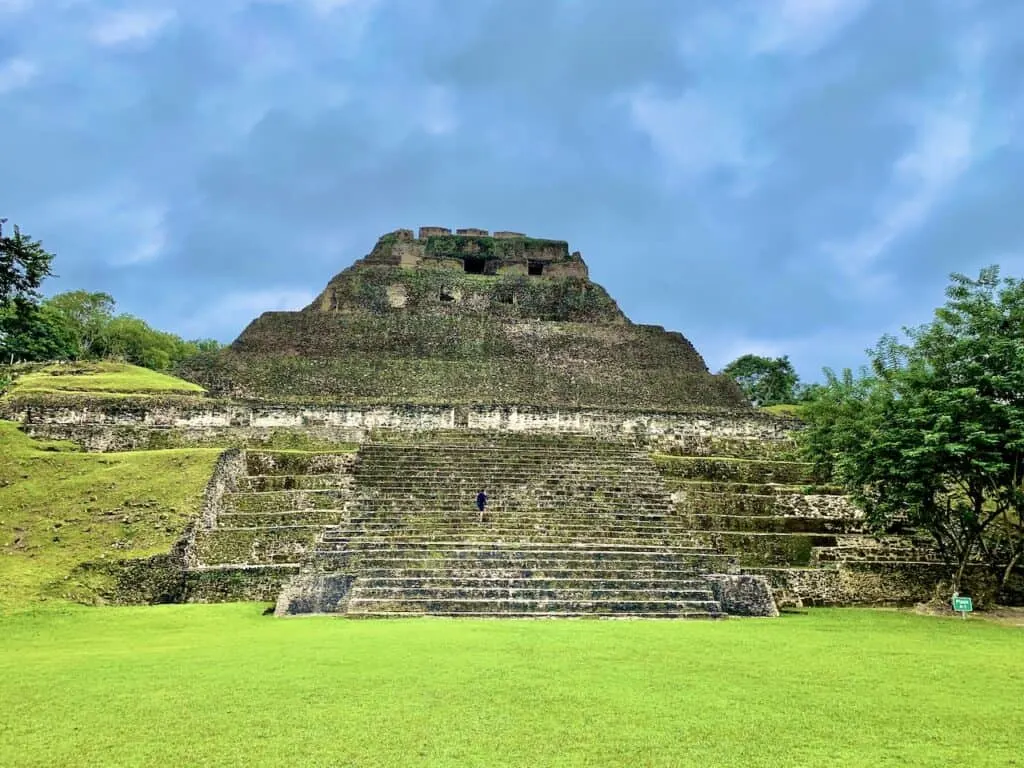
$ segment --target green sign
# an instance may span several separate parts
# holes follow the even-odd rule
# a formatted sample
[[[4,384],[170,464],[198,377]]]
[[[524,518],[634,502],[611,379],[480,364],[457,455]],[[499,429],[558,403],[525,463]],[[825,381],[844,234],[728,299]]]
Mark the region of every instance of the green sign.
[[[973,605],[971,597],[954,597],[952,603],[953,610],[960,612],[973,612]]]

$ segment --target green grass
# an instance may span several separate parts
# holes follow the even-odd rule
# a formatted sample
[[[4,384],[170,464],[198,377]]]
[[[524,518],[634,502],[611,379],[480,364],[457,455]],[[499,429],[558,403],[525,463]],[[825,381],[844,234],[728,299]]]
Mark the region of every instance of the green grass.
[[[205,486],[211,475],[219,449],[187,449],[101,454],[80,453],[69,443],[35,441],[18,431],[14,423],[0,421],[0,606],[18,606],[54,597],[89,599],[89,586],[67,578],[75,565],[88,560],[141,557],[168,551],[190,520],[198,514]]]
[[[166,374],[124,363],[107,362],[79,363],[51,365],[39,370],[24,374],[15,380],[8,393],[11,397],[33,393],[54,393],[77,392],[93,394],[127,395],[150,394],[200,394],[205,391],[198,385]]]
[[[797,417],[801,417],[803,413],[803,406],[799,404],[780,404],[776,405],[768,406],[759,409],[765,412],[777,415]]]
[[[0,764],[11,767],[64,765],[141,766],[702,766],[768,767],[1005,766],[1024,764],[1020,743],[1024,714],[1024,632],[990,623],[866,610],[816,610],[775,620],[729,620],[722,622],[470,621],[433,620],[349,621],[327,618],[278,619],[261,615],[262,605],[238,604],[47,610],[0,617]]]

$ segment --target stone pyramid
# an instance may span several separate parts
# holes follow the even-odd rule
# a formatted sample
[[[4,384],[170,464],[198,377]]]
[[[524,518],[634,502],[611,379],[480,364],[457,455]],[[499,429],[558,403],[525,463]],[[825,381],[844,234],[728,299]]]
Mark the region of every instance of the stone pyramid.
[[[251,323],[228,349],[194,363],[187,374],[216,394],[268,402],[325,402],[355,404],[479,404],[659,411],[748,408],[740,389],[729,379],[711,374],[701,356],[681,334],[630,322],[605,289],[590,280],[584,259],[564,241],[531,238],[512,232],[424,227],[417,234],[403,229],[381,236],[371,252],[333,278],[314,302],[299,312],[266,312]]]

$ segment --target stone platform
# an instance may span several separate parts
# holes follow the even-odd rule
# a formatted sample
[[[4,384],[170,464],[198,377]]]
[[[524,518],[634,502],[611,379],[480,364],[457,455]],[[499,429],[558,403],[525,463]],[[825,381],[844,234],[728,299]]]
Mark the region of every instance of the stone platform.
[[[775,614],[774,598],[785,604],[834,604],[916,600],[940,563],[925,543],[906,533],[879,537],[866,534],[858,511],[832,489],[812,486],[805,465],[791,460],[706,455],[710,451],[742,453],[751,446],[703,440],[674,444],[675,455],[653,451],[634,440],[597,439],[585,434],[529,434],[464,429],[414,431],[378,430],[355,451],[339,453],[248,451],[239,453],[214,516],[206,520],[189,553],[190,599],[274,599],[279,614],[319,612],[358,616],[580,616],[707,617]],[[473,506],[481,487],[491,499],[483,516]],[[792,446],[778,440],[774,454],[785,457]]]

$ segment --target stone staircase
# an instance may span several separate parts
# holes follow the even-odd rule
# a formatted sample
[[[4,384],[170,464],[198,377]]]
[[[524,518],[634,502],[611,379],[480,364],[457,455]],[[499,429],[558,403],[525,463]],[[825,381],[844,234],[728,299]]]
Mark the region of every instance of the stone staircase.
[[[190,600],[213,601],[224,599],[274,600],[284,582],[296,575],[313,554],[324,532],[347,517],[353,490],[352,468],[356,461],[355,452],[313,453],[298,451],[260,451],[243,451],[222,493],[218,494],[209,518],[197,532],[186,557]]]
[[[350,616],[383,617],[419,615],[478,616],[571,616],[716,617],[724,615],[708,574],[730,571],[733,559],[695,541],[693,534],[681,525],[659,471],[644,452],[624,443],[603,442],[581,435],[544,436],[457,430],[410,434],[379,432],[361,448],[353,469],[353,495],[344,520],[323,530],[304,572],[306,578],[322,582],[326,575],[345,582],[344,597],[329,608]],[[278,604],[283,614],[308,601],[289,596],[287,589]],[[475,507],[476,493],[485,488],[490,500],[482,516]]]
[[[707,451],[653,457],[672,496],[679,525],[689,533],[693,544],[735,557],[743,572],[764,575],[771,582],[778,598],[790,596],[799,604],[840,604],[912,600],[923,580],[914,576],[941,568],[941,560],[929,539],[904,526],[895,526],[883,535],[869,531],[861,511],[835,488],[816,486],[808,465],[793,460],[791,442],[779,440],[774,443],[766,441],[710,456]]]

